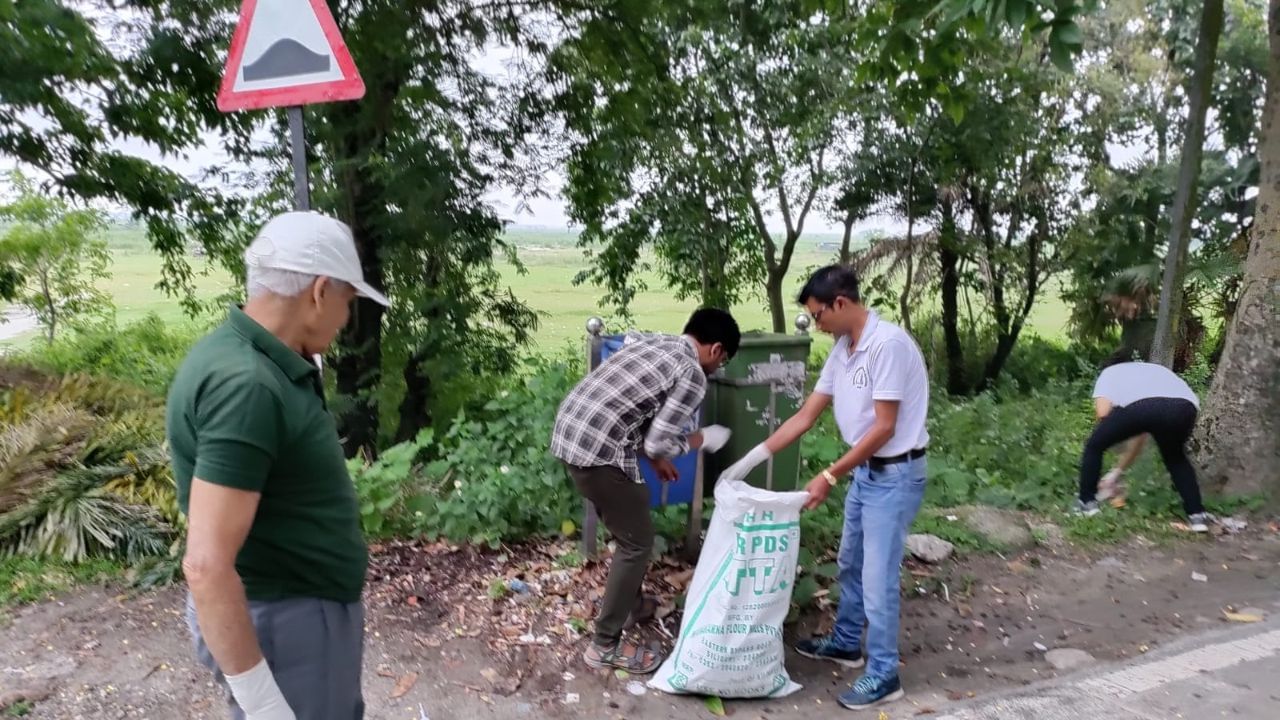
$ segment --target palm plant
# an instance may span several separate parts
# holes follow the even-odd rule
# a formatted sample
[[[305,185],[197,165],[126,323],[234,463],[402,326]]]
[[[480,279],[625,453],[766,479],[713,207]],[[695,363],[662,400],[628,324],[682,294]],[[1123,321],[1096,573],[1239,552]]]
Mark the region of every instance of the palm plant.
[[[165,518],[176,516],[172,479],[163,447],[155,399],[145,411],[141,397],[119,392],[112,384],[73,378],[61,381],[24,375],[28,384],[6,387],[0,400],[0,553],[61,558],[72,562],[103,554],[130,561],[167,552],[173,540],[172,524]],[[5,379],[22,375],[6,372]]]

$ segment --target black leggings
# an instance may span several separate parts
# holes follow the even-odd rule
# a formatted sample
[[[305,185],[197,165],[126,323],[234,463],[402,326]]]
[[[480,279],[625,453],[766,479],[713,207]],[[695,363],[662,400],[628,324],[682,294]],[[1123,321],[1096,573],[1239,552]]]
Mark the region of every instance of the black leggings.
[[[1162,459],[1183,502],[1184,509],[1188,515],[1204,511],[1194,469],[1185,451],[1185,444],[1193,430],[1197,415],[1197,407],[1189,400],[1170,398],[1150,398],[1135,402],[1127,406],[1115,408],[1099,422],[1085,446],[1080,469],[1080,499],[1084,502],[1095,500],[1102,467],[1104,453],[1111,447],[1142,434],[1150,434],[1158,445]]]

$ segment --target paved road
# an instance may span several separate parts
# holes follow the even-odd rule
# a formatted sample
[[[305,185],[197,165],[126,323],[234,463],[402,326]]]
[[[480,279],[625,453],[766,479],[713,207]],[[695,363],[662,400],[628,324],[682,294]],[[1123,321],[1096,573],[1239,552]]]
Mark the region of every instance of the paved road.
[[[938,720],[1083,720],[1095,718],[1110,720],[1172,720],[1180,718],[1231,718],[1235,720],[1277,720],[1280,716],[1280,618],[1268,622],[1242,626],[1211,634],[1185,638],[1163,650],[1126,665],[1114,666],[1024,688],[1006,696],[948,710]]]

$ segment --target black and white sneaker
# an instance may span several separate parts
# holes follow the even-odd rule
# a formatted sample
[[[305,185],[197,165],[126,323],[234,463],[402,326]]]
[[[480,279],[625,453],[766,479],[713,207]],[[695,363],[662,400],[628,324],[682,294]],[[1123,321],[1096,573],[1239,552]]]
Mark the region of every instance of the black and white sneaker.
[[[1095,500],[1085,503],[1077,498],[1074,510],[1075,515],[1083,517],[1090,517],[1098,515],[1100,512],[1099,503]]]
[[[1209,524],[1214,520],[1213,516],[1206,512],[1202,512],[1193,514],[1189,516],[1189,526],[1192,531],[1198,533],[1209,533]]]

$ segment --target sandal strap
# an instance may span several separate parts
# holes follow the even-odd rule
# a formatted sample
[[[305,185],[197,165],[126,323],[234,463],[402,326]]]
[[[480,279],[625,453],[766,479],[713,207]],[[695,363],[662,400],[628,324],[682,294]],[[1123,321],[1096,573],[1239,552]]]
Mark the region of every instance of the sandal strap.
[[[658,655],[645,646],[636,644],[632,653],[624,653],[624,643],[620,641],[611,648],[604,648],[597,645],[593,646],[599,654],[601,663],[621,669],[639,673],[650,671],[651,666],[656,667],[660,662]],[[654,657],[654,662],[650,664],[643,662],[646,655]]]

